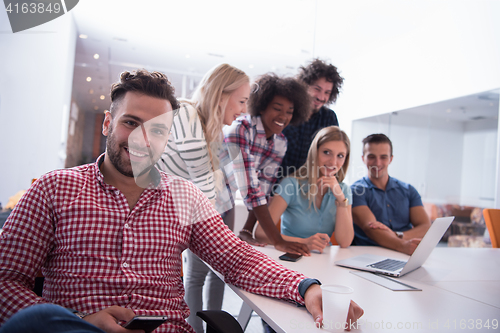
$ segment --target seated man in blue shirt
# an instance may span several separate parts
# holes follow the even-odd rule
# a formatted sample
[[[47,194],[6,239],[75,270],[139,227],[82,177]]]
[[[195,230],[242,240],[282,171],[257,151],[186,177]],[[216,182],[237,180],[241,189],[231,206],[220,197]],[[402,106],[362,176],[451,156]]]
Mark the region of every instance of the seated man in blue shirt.
[[[389,176],[388,167],[393,158],[392,143],[385,134],[373,134],[363,139],[363,154],[362,158],[368,170],[368,175],[357,181],[351,186],[353,198],[352,210],[355,234],[354,245],[378,245],[411,255],[430,226],[430,220],[423,207],[421,198],[416,189],[412,186]]]

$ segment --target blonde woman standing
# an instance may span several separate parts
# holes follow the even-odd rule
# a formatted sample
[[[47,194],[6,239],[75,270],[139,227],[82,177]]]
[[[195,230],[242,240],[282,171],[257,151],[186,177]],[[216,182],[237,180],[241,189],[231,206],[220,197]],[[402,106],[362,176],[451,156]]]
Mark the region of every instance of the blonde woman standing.
[[[220,199],[220,194],[225,188],[225,182],[219,171],[219,151],[223,138],[222,129],[224,125],[230,125],[238,116],[247,111],[247,103],[250,93],[250,79],[243,71],[227,64],[222,64],[213,68],[205,75],[196,89],[191,100],[181,100],[181,107],[178,114],[174,119],[168,143],[166,149],[157,165],[163,171],[191,180],[211,201],[222,216],[225,223],[231,230],[234,225],[234,212],[230,201]],[[187,249],[187,261],[184,278],[185,292],[185,300],[190,309],[191,313],[187,320],[196,332],[203,332],[202,320],[196,316],[196,312],[203,309],[203,286],[206,279],[208,290],[207,309],[212,310],[221,309],[225,284],[195,255]]]

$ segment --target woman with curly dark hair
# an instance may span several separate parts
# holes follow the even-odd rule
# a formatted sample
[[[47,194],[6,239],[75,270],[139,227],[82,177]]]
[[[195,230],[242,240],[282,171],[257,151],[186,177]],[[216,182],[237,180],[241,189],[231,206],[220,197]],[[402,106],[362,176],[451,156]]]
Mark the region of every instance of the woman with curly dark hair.
[[[253,245],[264,245],[256,241],[253,237],[253,229],[257,220],[276,249],[286,252],[299,253],[305,255],[310,255],[306,245],[295,242],[288,242],[284,240],[272,221],[267,204],[271,189],[277,178],[280,165],[287,148],[287,141],[282,132],[289,124],[299,124],[307,120],[311,111],[311,104],[307,88],[303,83],[293,78],[283,78],[271,73],[261,76],[256,82],[256,89],[251,93],[248,105],[249,115],[239,118],[228,127],[224,128],[225,141],[229,147],[236,147],[235,151],[241,154],[244,169],[242,173],[244,184],[239,183],[239,188],[249,212],[248,219],[239,234],[240,238]]]

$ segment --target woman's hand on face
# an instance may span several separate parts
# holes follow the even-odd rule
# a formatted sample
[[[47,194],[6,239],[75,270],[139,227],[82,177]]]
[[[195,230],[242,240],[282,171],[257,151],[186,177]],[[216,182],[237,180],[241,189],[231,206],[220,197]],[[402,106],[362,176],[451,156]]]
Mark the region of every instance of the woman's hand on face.
[[[325,193],[328,188],[330,189],[335,197],[338,201],[343,201],[345,198],[344,194],[336,177],[329,177],[323,176],[319,178],[318,177],[317,183],[318,187]]]
[[[306,239],[306,243],[308,247],[311,251],[314,250],[318,251],[322,254],[324,249],[329,243],[330,239],[328,235],[323,233],[316,233],[316,234],[307,238]]]

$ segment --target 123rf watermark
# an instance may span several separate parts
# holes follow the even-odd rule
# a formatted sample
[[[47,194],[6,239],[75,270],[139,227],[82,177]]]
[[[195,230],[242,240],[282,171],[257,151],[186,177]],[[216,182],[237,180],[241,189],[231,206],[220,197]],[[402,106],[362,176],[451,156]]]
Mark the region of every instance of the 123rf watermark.
[[[324,329],[348,329],[352,330],[361,329],[379,330],[383,331],[392,330],[425,330],[429,331],[434,330],[439,331],[456,330],[473,331],[484,330],[497,331],[499,327],[499,319],[461,319],[431,320],[427,322],[418,322],[420,321],[410,322],[374,321],[360,319],[356,322],[352,323],[343,323],[324,320],[323,325]],[[304,322],[293,319],[290,322],[289,328],[293,330],[298,330],[311,329],[318,326],[312,320],[310,321]]]

